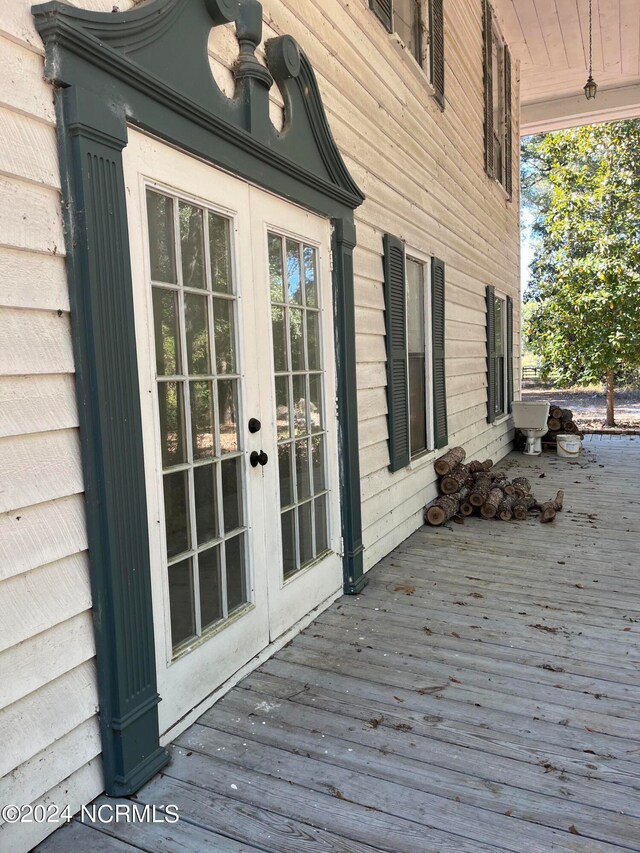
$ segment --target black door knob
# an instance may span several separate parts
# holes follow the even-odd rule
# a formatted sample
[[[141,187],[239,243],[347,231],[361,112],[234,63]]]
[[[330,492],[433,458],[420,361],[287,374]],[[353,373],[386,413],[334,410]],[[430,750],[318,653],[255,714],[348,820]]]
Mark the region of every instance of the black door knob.
[[[257,467],[258,463],[262,466],[266,465],[268,461],[268,456],[262,449],[260,452],[256,451],[252,451],[250,455],[250,463],[252,467]]]
[[[255,433],[261,430],[261,421],[256,418],[251,417],[248,423],[248,428],[250,433]]]

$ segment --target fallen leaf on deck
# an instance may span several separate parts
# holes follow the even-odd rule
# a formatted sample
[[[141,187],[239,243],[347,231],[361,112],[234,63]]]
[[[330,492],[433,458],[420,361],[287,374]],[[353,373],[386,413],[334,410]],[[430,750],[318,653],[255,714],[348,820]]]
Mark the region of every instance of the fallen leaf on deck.
[[[513,811],[514,810],[510,809],[504,812],[505,817],[506,816],[511,816]]]
[[[456,632],[451,632],[451,635],[456,638],[460,638],[460,635]]]
[[[454,683],[459,684],[463,683],[458,679],[452,676],[449,676],[449,680]]]
[[[581,835],[581,834],[573,824],[569,826],[569,832],[576,835]]]
[[[423,627],[423,632],[428,635],[432,635],[433,633],[433,631],[426,626]]]
[[[472,592],[468,594],[470,597],[479,598],[484,598],[484,597],[481,593],[477,592]]]
[[[417,587],[407,584],[402,584],[394,587],[394,592],[400,592],[404,593],[408,595],[415,593]]]

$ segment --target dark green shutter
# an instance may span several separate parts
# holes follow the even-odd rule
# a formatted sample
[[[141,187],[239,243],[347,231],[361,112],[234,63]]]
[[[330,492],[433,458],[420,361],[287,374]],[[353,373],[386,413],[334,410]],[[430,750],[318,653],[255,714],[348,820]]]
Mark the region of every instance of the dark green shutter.
[[[492,286],[486,286],[486,327],[487,349],[487,421],[492,424],[495,420],[497,375],[496,364],[496,345],[495,306],[495,288]]]
[[[443,261],[432,257],[432,351],[433,373],[434,433],[435,447],[439,449],[447,445],[448,441],[446,384],[445,359],[445,266]]]
[[[393,0],[369,0],[369,4],[370,8],[377,16],[389,32],[393,32]]]
[[[444,107],[445,74],[444,53],[444,19],[443,0],[430,0],[429,7],[429,29],[430,51],[430,72],[431,82],[435,91],[435,97],[441,107]]]
[[[507,363],[506,367],[507,373],[507,412],[511,413],[514,394],[513,336],[514,332],[513,321],[513,299],[507,296],[507,342],[506,355]]]
[[[512,95],[511,72],[511,57],[509,49],[505,45],[504,51],[505,87],[505,152],[504,156],[505,166],[505,189],[511,199],[512,194]]]
[[[483,0],[483,44],[484,100],[484,137],[485,159],[485,171],[489,176],[494,177],[493,104],[492,61],[492,12],[488,0]]]
[[[407,350],[405,255],[403,241],[386,233],[383,240],[384,250],[384,274],[387,374],[388,421],[390,466],[393,472],[408,465],[410,461]]]

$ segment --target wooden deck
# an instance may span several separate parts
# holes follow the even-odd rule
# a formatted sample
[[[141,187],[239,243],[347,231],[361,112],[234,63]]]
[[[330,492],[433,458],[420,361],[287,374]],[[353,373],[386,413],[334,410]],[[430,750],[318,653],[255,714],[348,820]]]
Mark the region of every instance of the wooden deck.
[[[513,471],[527,469],[541,498],[565,487],[565,510],[554,523],[469,521],[440,529],[421,529],[373,570],[364,595],[339,600],[296,639],[236,687],[176,741],[170,766],[138,794],[137,802],[178,805],[181,818],[177,824],[106,824],[97,829],[74,822],[38,848],[43,853],[78,850],[130,853],[134,850],[301,853],[308,851],[386,851],[411,853],[487,851],[640,851],[640,440],[596,436],[588,440],[589,455],[578,464],[550,456],[530,461],[515,453],[503,463]]]

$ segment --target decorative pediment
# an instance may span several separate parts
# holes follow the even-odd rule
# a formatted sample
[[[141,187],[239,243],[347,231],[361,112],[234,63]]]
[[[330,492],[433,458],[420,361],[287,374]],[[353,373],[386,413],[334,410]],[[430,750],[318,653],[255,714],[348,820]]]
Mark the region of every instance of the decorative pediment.
[[[262,7],[258,0],[150,0],[126,12],[99,13],[75,8],[57,0],[33,7],[36,26],[46,45],[46,77],[61,87],[79,86],[111,101],[114,109],[123,109],[129,122],[143,126],[151,124],[139,97],[127,98],[127,91],[131,89],[199,125],[233,145],[302,182],[352,210],[365,198],[348,172],[329,127],[314,71],[304,52],[293,38],[285,34],[266,43],[267,67],[258,61],[255,52],[262,39]],[[211,28],[234,22],[240,51],[234,69],[236,85],[234,98],[226,97],[215,81],[210,68],[207,46]],[[284,99],[284,125],[278,132],[269,118],[269,91],[275,80]]]

